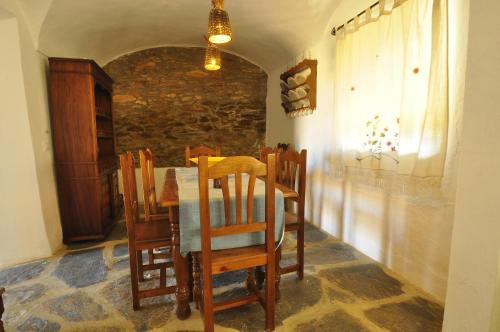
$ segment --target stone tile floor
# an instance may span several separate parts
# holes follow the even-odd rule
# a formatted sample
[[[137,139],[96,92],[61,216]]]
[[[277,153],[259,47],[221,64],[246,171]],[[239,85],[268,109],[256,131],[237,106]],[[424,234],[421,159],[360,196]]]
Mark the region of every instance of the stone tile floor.
[[[192,307],[192,315],[187,321],[179,321],[175,316],[175,301],[171,295],[142,301],[143,307],[138,313],[132,310],[126,238],[124,224],[120,222],[108,241],[101,243],[90,243],[71,246],[54,257],[6,269],[0,271],[0,285],[6,288],[5,300],[6,310],[4,317],[7,331],[203,331],[202,324],[198,311]],[[443,307],[426,294],[349,246],[327,235],[311,225],[306,226],[306,275],[303,281],[297,281],[295,275],[283,276],[281,286],[282,297],[276,308],[277,331],[422,331],[429,332],[442,330]],[[216,331],[262,331],[264,326],[264,312],[259,304],[253,304],[216,314]],[[224,298],[240,294],[246,273],[240,270],[214,279],[217,298]],[[286,235],[283,262],[293,261],[294,235]],[[171,275],[168,282],[175,283]],[[150,284],[156,281],[153,274]]]

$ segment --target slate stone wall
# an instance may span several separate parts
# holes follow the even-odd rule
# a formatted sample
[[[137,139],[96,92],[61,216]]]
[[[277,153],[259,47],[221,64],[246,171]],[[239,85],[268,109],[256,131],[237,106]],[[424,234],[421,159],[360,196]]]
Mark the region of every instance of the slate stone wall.
[[[180,166],[184,165],[184,151],[186,145],[195,146],[199,145],[220,146],[223,155],[251,155],[258,156],[258,147],[265,142],[266,115],[267,74],[260,68],[239,57],[226,53],[222,53],[222,69],[216,72],[208,72],[203,69],[204,48],[163,47],[144,50],[122,56],[107,64],[104,69],[114,80],[114,93],[113,100],[117,154],[129,150],[136,154],[139,149],[149,147],[155,155],[155,167]]]

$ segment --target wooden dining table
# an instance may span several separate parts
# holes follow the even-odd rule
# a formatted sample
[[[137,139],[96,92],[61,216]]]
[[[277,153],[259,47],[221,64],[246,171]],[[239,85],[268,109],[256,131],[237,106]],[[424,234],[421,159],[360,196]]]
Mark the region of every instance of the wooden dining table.
[[[184,320],[189,317],[191,312],[189,304],[191,298],[192,282],[192,276],[190,272],[190,255],[182,256],[180,249],[180,235],[179,218],[179,202],[178,185],[176,176],[176,172],[174,168],[167,168],[159,202],[157,203],[162,207],[169,208],[170,213],[172,240],[172,254],[175,272],[176,282],[176,298],[177,304],[176,315],[180,320]],[[282,191],[284,199],[298,196],[295,191],[283,185],[276,183],[276,188]]]

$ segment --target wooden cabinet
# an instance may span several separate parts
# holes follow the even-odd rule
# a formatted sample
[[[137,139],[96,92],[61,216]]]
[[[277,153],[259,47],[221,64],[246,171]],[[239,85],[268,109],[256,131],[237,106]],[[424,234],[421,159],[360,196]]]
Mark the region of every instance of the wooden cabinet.
[[[112,80],[93,60],[49,58],[50,76],[50,100],[52,135],[57,174],[59,205],[63,229],[64,243],[79,241],[104,239],[115,223],[121,212],[121,198],[119,194],[117,176],[118,160],[115,154],[115,142],[113,126],[112,97]]]

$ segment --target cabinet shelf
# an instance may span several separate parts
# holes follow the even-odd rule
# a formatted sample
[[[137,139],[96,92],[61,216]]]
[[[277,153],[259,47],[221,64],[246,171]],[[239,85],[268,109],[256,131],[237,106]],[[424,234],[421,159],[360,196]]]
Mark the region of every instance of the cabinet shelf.
[[[112,120],[112,117],[103,113],[97,112],[97,109],[96,112],[96,117],[102,119],[108,120]]]

